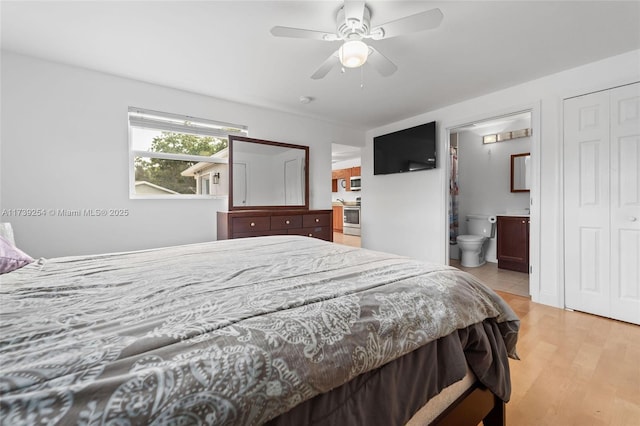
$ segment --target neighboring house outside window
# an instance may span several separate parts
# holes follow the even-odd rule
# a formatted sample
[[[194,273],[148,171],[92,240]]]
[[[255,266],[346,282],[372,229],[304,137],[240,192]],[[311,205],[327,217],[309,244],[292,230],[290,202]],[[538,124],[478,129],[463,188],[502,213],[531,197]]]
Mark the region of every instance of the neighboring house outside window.
[[[130,198],[208,198],[228,195],[228,138],[229,134],[248,135],[246,126],[238,125],[191,117],[130,107],[129,112],[130,180]]]
[[[228,147],[212,155],[213,158],[225,161],[222,163],[199,162],[181,172],[182,176],[193,178],[196,185],[196,194],[217,196],[228,195],[229,182],[228,179]]]
[[[178,194],[177,192],[151,183],[146,181],[136,181],[135,186],[136,194],[151,195],[149,194],[157,195]]]

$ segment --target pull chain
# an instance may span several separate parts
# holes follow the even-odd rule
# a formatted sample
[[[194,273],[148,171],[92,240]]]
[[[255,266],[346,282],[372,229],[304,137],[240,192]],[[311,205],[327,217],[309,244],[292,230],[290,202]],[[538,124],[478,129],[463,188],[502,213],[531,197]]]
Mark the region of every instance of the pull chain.
[[[361,79],[360,88],[363,89],[364,89],[364,73],[363,69],[364,67],[362,66],[360,67],[361,71]]]

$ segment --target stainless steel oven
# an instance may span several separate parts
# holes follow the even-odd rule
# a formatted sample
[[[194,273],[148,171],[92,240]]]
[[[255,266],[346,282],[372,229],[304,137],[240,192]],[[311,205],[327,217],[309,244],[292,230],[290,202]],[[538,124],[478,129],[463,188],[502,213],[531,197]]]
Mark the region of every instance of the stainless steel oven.
[[[343,206],[343,233],[347,235],[361,235],[360,214],[361,210],[360,206]]]

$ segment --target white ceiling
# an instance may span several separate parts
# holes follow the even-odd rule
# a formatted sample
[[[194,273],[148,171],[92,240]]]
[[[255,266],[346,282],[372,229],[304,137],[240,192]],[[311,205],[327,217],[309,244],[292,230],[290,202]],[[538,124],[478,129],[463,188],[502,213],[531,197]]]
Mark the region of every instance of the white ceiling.
[[[332,163],[354,160],[361,158],[361,147],[346,145],[342,144],[332,143]]]
[[[640,48],[640,2],[582,1],[486,1],[369,1],[373,26],[436,7],[442,10],[445,18],[438,29],[370,43],[399,67],[391,77],[381,77],[368,66],[341,74],[337,68],[333,70],[322,80],[308,78],[338,46],[338,42],[277,38],[270,35],[269,28],[279,25],[333,32],[340,1],[148,1],[130,2],[108,1],[1,1],[2,49],[234,101],[288,111],[363,128],[375,127],[596,60]],[[305,105],[299,102],[300,96],[312,97],[313,101]]]

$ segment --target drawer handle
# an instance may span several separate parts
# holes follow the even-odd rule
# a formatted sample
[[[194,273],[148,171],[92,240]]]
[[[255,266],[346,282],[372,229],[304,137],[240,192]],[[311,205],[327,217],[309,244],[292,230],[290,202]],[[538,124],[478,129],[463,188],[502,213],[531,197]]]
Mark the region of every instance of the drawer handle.
[[[317,223],[320,221],[319,218],[316,218],[315,221]]]
[[[525,224],[526,223],[523,219],[522,223]]]
[[[290,224],[290,220],[286,220],[285,222],[287,225]]]
[[[251,222],[250,225],[252,227],[256,226],[255,225],[255,222]]]
[[[311,233],[308,234],[309,237],[313,237],[313,234]]]

